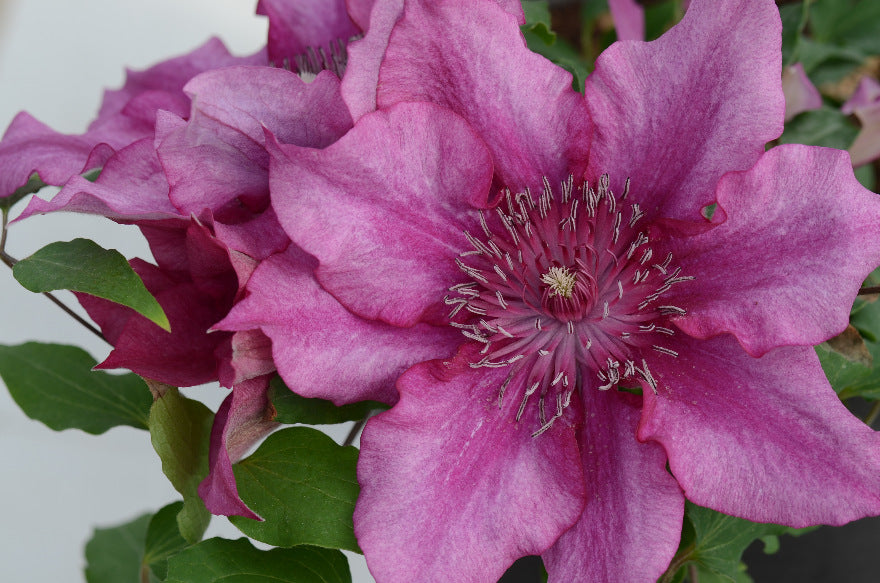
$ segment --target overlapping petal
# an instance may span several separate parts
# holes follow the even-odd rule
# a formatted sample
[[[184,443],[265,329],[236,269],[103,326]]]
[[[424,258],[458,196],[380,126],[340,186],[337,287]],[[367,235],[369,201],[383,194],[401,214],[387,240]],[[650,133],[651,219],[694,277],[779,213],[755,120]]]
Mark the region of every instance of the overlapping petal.
[[[770,522],[799,527],[815,524],[839,525],[861,517],[880,513],[880,436],[846,410],[826,380],[812,347],[780,347],[757,359],[749,357],[728,334],[702,341],[677,334],[666,343],[679,354],[675,358],[663,354],[650,359],[650,368],[659,383],[657,396],[646,387],[644,409],[638,439],[658,441],[667,451],[670,468],[689,499],[700,505],[757,522]]]
[[[467,119],[491,151],[497,176],[503,185],[515,190],[527,187],[540,187],[542,175],[557,183],[570,175],[582,176],[590,143],[590,126],[583,97],[572,90],[572,75],[527,49],[515,17],[496,2],[455,0],[440,3],[426,0],[408,0],[403,17],[394,28],[380,73],[377,103],[381,108],[405,101],[429,101],[449,108]],[[446,35],[425,34],[424,30],[445,30]]]
[[[251,294],[235,306],[227,317],[214,328],[225,330],[247,330],[259,328],[272,340],[273,357],[280,375],[291,389],[304,396],[328,399],[339,405],[369,399],[393,404],[396,400],[395,379],[413,363],[453,354],[461,335],[449,326],[439,327],[422,324],[406,329],[399,329],[384,323],[365,320],[351,313],[319,285],[313,276],[314,260],[293,246],[285,252],[266,259],[253,274],[248,285]]]
[[[160,141],[158,151],[171,185],[170,197],[176,206],[186,212],[200,213],[205,207],[215,209],[215,216],[222,216],[219,210],[233,201],[261,211],[268,205],[268,155],[265,149],[264,127],[269,129],[280,142],[319,148],[332,143],[351,128],[351,118],[339,92],[339,79],[328,71],[320,74],[309,84],[290,71],[263,67],[231,67],[202,74],[188,83],[184,89],[194,100],[188,123],[156,136]]]
[[[622,192],[626,178],[631,178],[630,201],[638,203],[649,216],[662,215],[673,218],[700,220],[700,208],[711,203],[716,183],[725,172],[749,169],[764,151],[765,143],[778,137],[783,129],[784,101],[781,85],[780,20],[776,7],[771,2],[702,0],[693,2],[683,20],[660,38],[650,43],[631,42],[614,44],[598,57],[594,73],[587,79],[585,92],[595,128],[590,161],[590,177],[609,173],[614,192]]]
[[[267,397],[269,377],[263,376],[237,384],[222,404],[215,417],[211,435],[209,455],[209,474],[199,485],[198,492],[211,514],[230,516],[236,515],[254,519],[260,519],[239,497],[232,466],[237,461],[258,441],[280,425],[270,419],[271,406]]]
[[[497,394],[509,371],[494,369],[471,369],[461,356],[453,363],[437,361],[419,364],[403,374],[398,384],[402,399],[393,409],[370,420],[361,439],[362,448],[358,468],[361,493],[354,515],[356,535],[376,579],[385,582],[496,581],[510,564],[520,556],[544,552],[581,514],[585,493],[574,429],[560,422],[538,439],[531,438],[532,427],[539,425],[534,408],[520,424],[513,421],[520,400],[508,398],[499,410]]]
[[[644,8],[635,0],[609,0],[608,5],[614,22],[618,40],[632,40],[643,41],[645,38],[645,21]]]
[[[445,322],[445,314],[437,312],[438,301],[462,275],[454,261],[467,245],[465,230],[479,231],[478,208],[486,208],[493,169],[489,153],[464,120],[449,111],[427,103],[401,105],[363,117],[347,135],[322,151],[282,145],[269,148],[273,157],[270,178],[273,205],[281,223],[293,241],[320,261],[315,274],[322,285],[348,308],[361,316],[407,327],[423,320]]]
[[[268,55],[270,60],[278,66],[293,62],[297,56],[305,54],[309,49],[329,51],[330,44],[338,39],[347,40],[360,32],[348,15],[345,0],[260,0],[257,6],[257,14],[269,17]]]
[[[687,306],[688,316],[677,319],[678,326],[693,336],[708,337],[723,332],[732,332],[751,355],[761,355],[775,346],[817,344],[842,331],[848,322],[851,303],[864,278],[880,261],[880,240],[877,235],[880,218],[880,197],[861,186],[853,175],[847,155],[841,151],[797,145],[781,145],[767,152],[750,171],[726,175],[717,190],[718,203],[728,217],[724,223],[704,234],[682,240],[673,249],[684,273],[696,280],[674,287],[666,297],[675,305]]]
[[[677,549],[684,511],[684,496],[674,477],[666,471],[666,453],[657,443],[637,443],[635,434],[641,412],[641,404],[636,397],[615,391],[601,392],[587,389],[583,394],[585,414],[580,439],[587,499],[582,517],[543,556],[551,581],[595,581],[627,583],[635,581],[656,581],[663,573]]]

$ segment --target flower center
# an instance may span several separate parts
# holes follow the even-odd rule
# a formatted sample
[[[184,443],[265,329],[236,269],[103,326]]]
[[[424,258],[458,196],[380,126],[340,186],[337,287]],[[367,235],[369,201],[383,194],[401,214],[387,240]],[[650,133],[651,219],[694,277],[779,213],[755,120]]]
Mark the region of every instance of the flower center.
[[[610,190],[608,175],[603,175],[594,188],[586,183],[575,189],[571,176],[556,193],[545,178],[543,193],[535,200],[529,190],[515,195],[505,191],[506,204],[495,208],[497,216],[480,215],[485,240],[464,233],[474,250],[462,253],[456,264],[470,279],[449,289],[455,294],[444,300],[453,307],[449,317],[468,339],[483,344],[481,360],[471,363],[472,367],[510,367],[510,373],[499,390],[499,407],[509,386],[521,393],[517,422],[530,400],[537,401],[540,426],[532,435],[540,435],[565,413],[575,391],[589,389],[608,390],[627,379],[640,379],[656,391],[656,383],[642,354],[649,349],[673,358],[678,354],[663,346],[663,339],[675,334],[669,319],[686,314],[683,308],[662,303],[661,297],[674,285],[694,278],[680,275],[680,268],[673,268],[671,252],[660,261],[656,260],[647,231],[636,228],[644,214],[637,204],[626,204],[630,181],[619,198]]]
[[[360,39],[364,35],[356,35],[349,38],[338,38],[331,41],[327,47],[314,47],[310,46],[301,54],[295,56],[292,61],[286,58],[280,63],[270,63],[271,66],[275,66],[296,72],[305,82],[312,82],[321,71],[328,70],[334,73],[341,79],[346,69],[348,57],[347,47],[350,43]]]

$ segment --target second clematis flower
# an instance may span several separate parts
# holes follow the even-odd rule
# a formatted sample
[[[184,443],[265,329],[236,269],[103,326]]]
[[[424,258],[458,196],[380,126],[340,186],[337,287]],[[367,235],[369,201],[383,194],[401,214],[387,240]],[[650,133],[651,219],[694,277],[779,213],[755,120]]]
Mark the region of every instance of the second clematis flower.
[[[845,152],[797,145],[763,148],[783,131],[779,14],[772,0],[694,0],[682,22],[656,41],[616,43],[600,56],[581,96],[571,88],[571,75],[526,49],[515,18],[494,0],[407,1],[390,34],[375,96],[379,111],[365,114],[345,136],[322,151],[269,141],[271,202],[286,233],[315,261],[264,261],[248,283],[249,297],[232,309],[226,328],[259,327],[270,337],[281,376],[316,379],[342,402],[346,392],[397,382],[398,404],[369,422],[362,437],[358,475],[362,490],[354,518],[357,537],[377,582],[495,581],[517,557],[542,554],[551,581],[656,581],[678,548],[685,500],[751,520],[792,525],[837,524],[880,512],[880,437],[844,409],[826,380],[812,346],[842,331],[861,281],[880,261],[880,198],[858,185]],[[339,357],[302,363],[292,344]],[[314,297],[331,297],[346,310],[325,311]],[[313,271],[315,292],[292,285]]]

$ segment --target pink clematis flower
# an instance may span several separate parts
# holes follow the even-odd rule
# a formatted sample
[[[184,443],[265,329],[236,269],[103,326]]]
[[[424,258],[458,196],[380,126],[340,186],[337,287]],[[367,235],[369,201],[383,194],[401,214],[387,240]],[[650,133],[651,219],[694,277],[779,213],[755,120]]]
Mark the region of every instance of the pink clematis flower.
[[[0,169],[14,165],[10,193],[35,170],[44,181],[65,186],[50,202],[34,197],[20,219],[36,213],[68,211],[96,214],[138,226],[148,241],[157,264],[136,260],[131,263],[169,316],[171,333],[165,332],[127,308],[89,296],[78,297],[114,348],[99,368],[126,368],[150,379],[181,387],[216,381],[232,389],[217,414],[212,433],[210,473],[198,489],[212,513],[259,518],[239,499],[231,466],[258,439],[274,428],[266,395],[269,379],[275,372],[270,340],[256,327],[220,331],[213,328],[245,294],[245,286],[259,263],[275,254],[305,255],[292,246],[269,205],[268,178],[269,156],[265,148],[265,129],[282,142],[317,148],[330,144],[350,129],[353,121],[340,92],[340,77],[345,71],[345,47],[356,31],[343,2],[298,2],[263,0],[258,11],[271,19],[268,49],[245,59],[230,58],[217,40],[190,55],[161,64],[144,73],[132,73],[123,91],[108,93],[101,114],[84,136],[64,136],[15,122],[0,147]],[[103,171],[94,183],[78,173],[99,166]],[[369,12],[365,1],[351,4]],[[267,66],[270,60],[285,67]]]
[[[397,376],[398,403],[369,422],[361,440],[355,531],[376,581],[495,581],[517,557],[542,554],[552,581],[656,581],[677,549],[685,498],[728,514],[787,525],[838,524],[880,512],[880,438],[840,405],[811,347],[845,328],[852,300],[865,276],[880,262],[880,200],[857,183],[844,152],[795,144],[763,151],[783,130],[779,15],[771,0],[694,1],[682,22],[656,41],[616,43],[599,58],[582,97],[571,89],[571,76],[525,48],[516,19],[491,0],[407,0],[390,33],[375,98],[380,110],[365,114],[344,137],[321,151],[269,141],[271,203],[290,238],[313,257],[308,264],[283,258],[261,263],[248,284],[250,295],[228,318],[258,325],[272,339],[276,362],[338,386],[339,395],[356,391],[351,385],[385,388]],[[316,345],[341,359],[285,365],[287,344]],[[314,270],[311,292],[293,294],[293,282]],[[314,299],[331,296],[346,310],[324,311]],[[357,360],[372,350],[379,355],[365,366]],[[356,359],[345,359],[347,346],[360,347]],[[710,221],[702,215],[709,204],[718,205]],[[453,348],[447,329],[462,333]]]

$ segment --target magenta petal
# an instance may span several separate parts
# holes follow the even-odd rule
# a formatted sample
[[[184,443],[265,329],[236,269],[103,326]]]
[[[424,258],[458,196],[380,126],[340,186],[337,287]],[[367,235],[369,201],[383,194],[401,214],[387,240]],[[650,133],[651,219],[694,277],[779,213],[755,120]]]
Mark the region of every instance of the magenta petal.
[[[36,172],[45,184],[61,185],[74,175],[89,169],[101,166],[112,150],[106,147],[102,155],[88,163],[89,155],[96,143],[84,136],[60,134],[23,111],[16,116],[0,141],[0,198],[7,196],[26,183],[31,175]]]
[[[250,447],[280,425],[270,420],[268,413],[271,407],[267,395],[269,376],[264,376],[238,384],[224,401],[216,415],[212,429],[209,456],[209,475],[199,484],[198,492],[211,514],[229,516],[236,515],[254,519],[260,519],[239,497],[231,464],[240,459]]]
[[[785,121],[790,120],[800,113],[821,108],[823,102],[820,93],[806,75],[802,63],[797,63],[783,70],[782,85],[785,98]]]
[[[733,338],[725,335],[703,341],[676,334],[666,345],[679,353],[677,358],[661,354],[650,359],[650,369],[659,384],[657,396],[646,388],[643,416],[638,436],[642,440],[656,440],[668,451],[670,468],[692,502],[756,522],[770,522],[799,527],[815,524],[839,525],[861,517],[880,513],[880,441],[877,434],[848,412],[832,390],[811,347],[780,347],[757,359],[747,356]]]
[[[402,330],[380,322],[368,321],[355,316],[318,285],[313,276],[314,261],[292,246],[287,252],[270,257],[260,264],[248,284],[250,295],[236,305],[225,320],[215,328],[226,330],[248,330],[259,328],[272,340],[274,360],[281,376],[289,387],[302,396],[329,399],[338,405],[365,400],[393,403],[397,398],[394,382],[399,374],[414,363],[451,354],[461,339],[461,334],[450,326],[437,327],[422,324]]]
[[[773,2],[748,0],[695,0],[682,21],[656,41],[616,43],[598,57],[595,71],[586,81],[586,100],[596,126],[590,161],[591,177],[609,173],[613,190],[620,193],[627,178],[632,180],[631,198],[650,216],[659,213],[672,218],[700,220],[700,208],[712,202],[712,194],[720,177],[728,171],[749,169],[763,152],[765,143],[779,136],[783,128],[784,98],[781,89],[780,23],[778,11]]]
[[[257,377],[274,373],[276,369],[272,356],[272,341],[259,330],[248,330],[233,333],[230,344],[222,344],[216,353],[220,362],[219,381],[222,386],[232,387],[241,383]]]
[[[525,555],[542,553],[579,517],[584,503],[583,479],[574,429],[559,423],[536,439],[530,435],[539,424],[534,407],[519,423],[513,422],[520,399],[507,399],[499,410],[497,394],[509,371],[504,369],[471,369],[462,358],[454,363],[429,362],[417,365],[403,375],[398,384],[402,399],[393,409],[370,420],[361,439],[358,480],[362,487],[354,515],[355,532],[371,571],[378,581],[403,583],[441,581],[496,581],[514,560]]]
[[[273,157],[270,175],[273,205],[281,223],[293,241],[320,261],[316,277],[340,302],[359,315],[406,327],[425,319],[436,321],[440,314],[433,313],[450,286],[463,278],[454,260],[468,245],[464,232],[480,230],[477,208],[485,208],[492,177],[492,164],[486,148],[461,118],[429,103],[404,104],[363,117],[346,136],[322,151],[289,146],[269,147]]]
[[[615,26],[619,40],[636,40],[641,41],[645,39],[645,21],[644,10],[641,5],[634,0],[608,0],[609,7]]]
[[[570,74],[527,48],[515,19],[494,1],[452,1],[414,0],[406,3],[405,15],[395,26],[380,73],[378,103],[380,107],[406,101],[428,101],[448,107],[465,118],[486,143],[492,153],[497,175],[503,184],[514,190],[541,185],[541,177],[546,176],[555,185],[572,174],[579,178],[585,167],[590,141],[590,125],[583,97],[574,91]],[[425,30],[443,30],[445,34],[426,34]]]
[[[684,512],[684,496],[674,477],[666,471],[666,452],[657,443],[640,443],[634,438],[642,409],[637,398],[615,391],[601,392],[589,389],[585,394],[585,424],[581,430],[582,456],[588,498],[581,518],[543,556],[551,581],[595,581],[629,583],[656,581],[666,569],[677,549]]]
[[[856,109],[855,114],[862,125],[861,130],[848,150],[851,156],[853,167],[859,167],[880,157],[880,102]]]
[[[750,171],[726,175],[718,186],[718,203],[727,215],[727,221],[704,234],[683,240],[675,254],[684,274],[696,280],[675,286],[665,297],[674,305],[686,307],[688,314],[677,321],[678,326],[692,336],[707,337],[723,332],[732,332],[751,355],[759,355],[778,345],[814,345],[842,331],[848,323],[850,306],[864,278],[880,261],[880,240],[877,236],[877,226],[880,222],[880,198],[860,185],[852,173],[847,154],[836,150],[796,145],[785,145],[770,149]]]
[[[376,109],[377,88],[380,66],[383,60],[392,29],[402,15],[404,0],[376,0],[369,21],[369,28],[364,38],[348,45],[348,61],[341,87],[341,92],[354,120],[358,120],[364,115]]]
[[[351,117],[339,93],[339,79],[329,73],[320,74],[312,83],[306,83],[290,71],[265,67],[232,67],[200,74],[186,85],[185,91],[193,97],[193,107],[188,124],[176,128],[160,138],[159,154],[171,185],[171,200],[185,212],[199,213],[205,208],[211,208],[222,221],[222,207],[236,200],[253,209],[263,210],[268,204],[268,155],[265,150],[265,129],[270,130],[280,142],[312,147],[324,147],[342,136],[352,125]]]
[[[92,182],[75,175],[54,198],[49,202],[33,197],[19,219],[35,214],[56,211],[76,212],[101,215],[113,219],[127,221],[164,219],[183,216],[168,200],[168,185],[151,140],[147,138],[136,142],[122,149],[110,158],[96,181]]]
[[[345,2],[347,11],[351,19],[361,30],[366,31],[369,25],[371,12],[377,0],[346,0]]]
[[[257,6],[257,14],[269,17],[268,51],[270,60],[280,66],[286,62],[291,64],[297,56],[305,54],[310,47],[315,50],[322,48],[327,50],[331,42],[340,39],[346,40],[360,32],[348,16],[345,0],[260,0]]]

